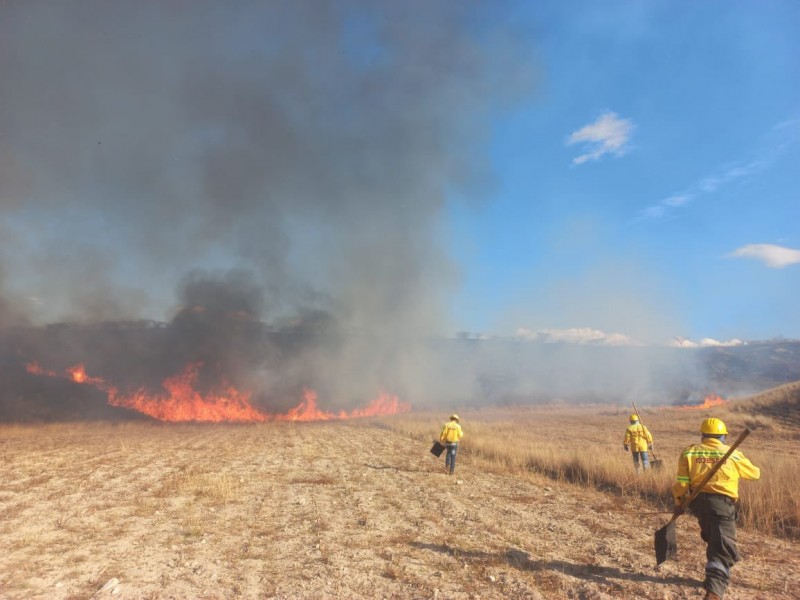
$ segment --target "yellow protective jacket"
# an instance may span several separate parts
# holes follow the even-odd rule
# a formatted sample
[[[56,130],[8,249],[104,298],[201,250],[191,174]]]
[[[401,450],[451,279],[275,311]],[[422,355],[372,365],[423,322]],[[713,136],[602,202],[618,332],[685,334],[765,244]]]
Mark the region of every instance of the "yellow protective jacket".
[[[676,506],[680,504],[686,493],[697,486],[710,469],[725,455],[729,447],[716,438],[703,438],[702,443],[692,445],[686,448],[681,455],[678,462],[677,479],[672,491]],[[760,469],[753,465],[737,448],[701,491],[705,493],[723,494],[735,500],[738,499],[738,479],[756,480],[760,478]]]
[[[628,426],[625,433],[623,444],[630,447],[633,452],[642,452],[647,451],[648,445],[653,443],[653,439],[648,429],[643,425],[639,423],[635,423]]]
[[[439,437],[441,444],[450,443],[457,443],[464,437],[464,433],[458,422],[450,421],[445,423]]]

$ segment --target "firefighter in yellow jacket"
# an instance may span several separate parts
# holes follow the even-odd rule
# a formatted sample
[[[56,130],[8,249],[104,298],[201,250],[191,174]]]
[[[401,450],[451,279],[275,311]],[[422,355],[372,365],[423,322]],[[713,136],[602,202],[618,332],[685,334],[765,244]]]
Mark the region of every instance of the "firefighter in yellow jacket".
[[[444,424],[439,437],[439,442],[445,446],[445,471],[452,475],[455,469],[456,457],[460,440],[464,437],[464,433],[459,423],[459,417],[456,413],[450,416],[450,420]]]
[[[639,418],[637,414],[630,414],[630,425],[627,427],[623,443],[623,447],[626,452],[630,449],[632,453],[634,465],[637,472],[639,471],[639,463],[641,459],[642,470],[649,469],[649,459],[648,450],[653,448],[653,439],[651,434],[647,428],[639,422]]]
[[[701,539],[707,543],[704,588],[706,592],[705,600],[718,600],[722,598],[729,584],[731,566],[740,559],[736,544],[736,523],[739,479],[756,480],[760,478],[760,469],[753,465],[737,448],[730,456],[692,502],[689,509],[698,520],[701,530]],[[689,446],[682,453],[678,463],[677,480],[673,487],[676,515],[682,512],[680,506],[685,495],[697,486],[710,469],[730,450],[724,443],[727,430],[725,423],[718,418],[708,418],[701,422],[701,443]]]

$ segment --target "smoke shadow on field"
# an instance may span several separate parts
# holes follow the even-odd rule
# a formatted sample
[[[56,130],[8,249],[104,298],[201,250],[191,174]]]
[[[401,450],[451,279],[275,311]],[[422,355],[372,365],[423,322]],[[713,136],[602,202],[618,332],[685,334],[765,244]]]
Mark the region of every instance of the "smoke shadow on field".
[[[674,576],[664,577],[637,572],[626,572],[614,567],[574,563],[558,560],[532,560],[527,552],[510,547],[505,553],[499,552],[495,553],[475,550],[465,550],[446,544],[440,544],[413,542],[410,545],[419,549],[427,550],[456,557],[462,560],[492,564],[503,563],[520,570],[540,572],[545,571],[557,571],[584,580],[609,584],[614,583],[608,579],[626,580],[640,582],[696,586],[702,585],[702,581],[690,578]]]

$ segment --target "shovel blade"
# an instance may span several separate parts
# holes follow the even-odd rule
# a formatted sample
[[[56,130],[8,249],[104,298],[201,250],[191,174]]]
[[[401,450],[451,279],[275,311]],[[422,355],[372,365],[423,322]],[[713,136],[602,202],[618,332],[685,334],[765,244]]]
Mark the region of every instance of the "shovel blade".
[[[650,462],[650,467],[655,470],[659,470],[663,468],[663,460],[661,459],[651,459]]]
[[[654,542],[657,564],[659,565],[677,554],[677,546],[675,520],[671,520],[668,524],[655,532]]]

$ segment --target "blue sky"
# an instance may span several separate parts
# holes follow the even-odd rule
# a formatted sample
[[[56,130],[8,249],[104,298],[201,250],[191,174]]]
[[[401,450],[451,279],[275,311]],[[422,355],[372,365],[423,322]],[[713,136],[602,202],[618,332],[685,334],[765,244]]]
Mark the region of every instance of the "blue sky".
[[[455,319],[466,331],[498,333],[584,328],[645,341],[667,340],[672,336],[726,340],[800,336],[800,119],[800,4],[793,2],[621,2],[520,3],[516,16],[531,32],[531,57],[538,69],[535,94],[511,113],[495,114],[491,151],[495,180],[483,203],[451,204],[452,249],[462,269]]]
[[[171,3],[65,1],[0,5],[0,323],[143,318],[168,321],[186,301],[184,281],[207,277],[221,288],[242,283],[245,271],[264,303],[263,320],[294,318],[311,308],[330,313],[350,331],[370,331],[386,337],[461,333],[600,343],[666,343],[681,335],[687,342],[800,338],[800,53],[800,3],[790,0],[677,2],[632,0],[468,3],[426,0],[390,3],[314,0],[301,3],[196,0],[188,11]]]

